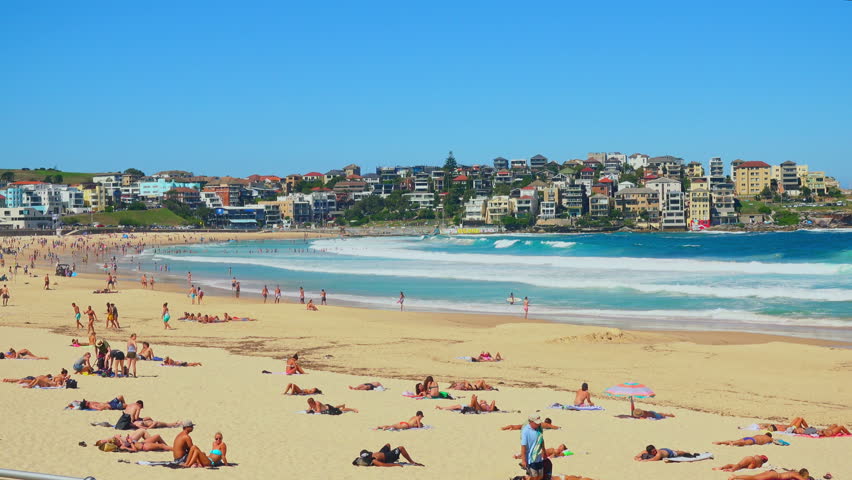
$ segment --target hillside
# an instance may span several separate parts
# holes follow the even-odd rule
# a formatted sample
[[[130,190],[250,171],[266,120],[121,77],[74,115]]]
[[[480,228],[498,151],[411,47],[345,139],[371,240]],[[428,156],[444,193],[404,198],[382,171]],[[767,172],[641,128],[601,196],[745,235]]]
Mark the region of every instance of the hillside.
[[[92,182],[93,173],[69,172],[54,170],[35,169],[31,170],[9,169],[0,169],[0,176],[7,172],[11,172],[15,175],[13,181],[45,181],[47,176],[55,177],[58,175],[62,176],[61,182],[54,181],[51,183],[74,184]]]
[[[118,225],[147,226],[153,225],[172,226],[190,225],[188,221],[165,208],[145,210],[133,210],[105,213],[96,213],[91,217],[86,214],[64,217],[62,221],[66,224],[81,224],[88,225],[93,222],[105,225]]]

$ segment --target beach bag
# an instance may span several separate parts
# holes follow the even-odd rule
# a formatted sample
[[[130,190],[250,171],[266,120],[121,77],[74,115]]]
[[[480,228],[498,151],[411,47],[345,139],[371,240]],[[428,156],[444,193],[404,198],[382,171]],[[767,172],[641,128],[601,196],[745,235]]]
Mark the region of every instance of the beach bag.
[[[74,379],[67,379],[65,383],[65,388],[68,389],[76,389],[78,385],[77,386],[77,381]]]
[[[128,430],[135,429],[135,426],[132,424],[130,415],[126,413],[123,413],[116,423],[115,429],[120,430]]]

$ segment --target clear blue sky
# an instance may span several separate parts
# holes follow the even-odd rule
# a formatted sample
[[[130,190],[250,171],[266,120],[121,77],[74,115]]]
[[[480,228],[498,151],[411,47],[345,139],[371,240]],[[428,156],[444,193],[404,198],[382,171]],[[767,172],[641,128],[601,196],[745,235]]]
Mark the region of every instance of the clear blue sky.
[[[777,163],[789,159],[835,175],[846,188],[852,184],[852,1],[596,2],[290,2],[144,1],[32,2],[0,1],[0,167],[54,166],[73,171],[103,171],[136,167],[148,172],[177,168],[218,175],[283,174],[335,168],[354,162],[369,170],[380,164],[440,164],[451,149],[462,164],[490,162],[494,157],[527,158],[539,152],[559,162],[595,151],[676,155],[706,163],[711,155]]]

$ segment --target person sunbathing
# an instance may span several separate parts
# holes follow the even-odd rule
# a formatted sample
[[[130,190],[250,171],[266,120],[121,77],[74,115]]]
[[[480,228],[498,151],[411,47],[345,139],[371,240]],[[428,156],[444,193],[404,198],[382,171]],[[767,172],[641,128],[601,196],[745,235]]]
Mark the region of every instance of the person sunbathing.
[[[172,428],[181,426],[181,422],[168,422],[156,421],[149,417],[145,417],[132,422],[133,425],[138,429],[149,429],[168,428]]]
[[[561,444],[554,448],[545,448],[545,458],[553,458],[563,456],[564,452],[568,450],[567,446],[565,444]],[[521,454],[516,454],[512,457],[516,459],[521,459]]]
[[[764,434],[755,435],[752,437],[745,437],[739,440],[723,441],[713,442],[714,444],[719,445],[742,446],[759,445],[763,445],[768,444],[773,442],[772,434],[768,432]]]
[[[285,374],[289,375],[298,374],[305,374],[304,370],[301,367],[298,362],[298,354],[295,354],[287,360],[285,370]]]
[[[58,376],[54,376],[50,374],[37,376],[33,376],[21,378],[7,378],[3,380],[3,382],[10,383],[16,383],[20,384],[25,388],[33,388],[37,387],[44,388],[64,386],[66,381],[68,378],[68,371],[63,368]]]
[[[500,353],[498,351],[496,355],[492,357],[491,352],[486,352],[482,351],[478,356],[471,356],[472,361],[477,362],[491,362],[502,361],[503,359]]]
[[[719,467],[714,468],[713,470],[717,470],[729,472],[734,472],[743,469],[754,469],[762,467],[769,459],[764,455],[754,455],[745,457],[735,464],[729,464]]]
[[[758,427],[762,429],[766,429],[770,431],[787,431],[788,429],[807,428],[809,427],[808,423],[801,417],[797,417],[792,419],[789,424],[758,424]]]
[[[633,412],[632,417],[639,419],[655,419],[659,420],[668,417],[673,417],[676,416],[672,414],[653,412],[655,411],[645,411],[641,409],[636,408]]]
[[[27,359],[48,360],[48,357],[44,357],[38,356],[33,353],[27,349],[21,349],[17,351],[13,348],[10,347],[8,353],[7,351],[4,358],[11,359]]]
[[[108,402],[98,402],[83,400],[76,402],[80,410],[95,410],[99,411],[110,410],[124,410],[126,407],[125,399],[121,394]],[[74,401],[65,408],[74,409]]]
[[[842,435],[850,435],[850,431],[844,426],[836,424],[834,424],[826,428],[817,432],[818,437],[832,437]]]
[[[449,387],[449,389],[452,389],[470,391],[497,390],[495,388],[489,385],[482,379],[473,382],[469,382],[465,380],[452,383]]]
[[[199,362],[190,362],[180,361],[174,360],[167,356],[163,361],[164,366],[165,365],[173,366],[188,367],[200,366],[203,365]]]
[[[390,444],[386,444],[377,452],[371,452],[367,450],[362,450],[357,458],[351,463],[356,466],[400,467],[403,466],[397,463],[401,455],[413,466],[424,466],[424,465],[414,461],[403,446],[399,446],[391,450]]]
[[[345,404],[334,406],[315,401],[312,397],[307,400],[309,409],[308,409],[307,413],[334,415],[339,415],[345,412],[352,412],[359,413],[357,409],[351,408],[347,408]]]
[[[797,472],[794,471],[778,472],[774,470],[770,470],[756,475],[738,475],[732,476],[727,480],[810,480],[811,478],[808,470],[803,468]]]
[[[472,395],[469,405],[463,406],[459,404],[443,407],[436,405],[435,409],[446,410],[459,411],[462,413],[469,413],[492,412],[499,411],[499,409],[496,405],[496,401],[492,401],[490,404],[483,400],[479,400],[476,395]]]
[[[544,422],[540,425],[542,429],[560,429],[561,427],[556,426],[552,424],[552,420],[549,418],[545,418]],[[503,427],[500,429],[504,431],[509,430],[521,430],[523,427],[523,425],[507,425]]]
[[[152,434],[143,428],[125,436],[116,435],[107,439],[99,440],[94,444],[99,447],[110,443],[116,446],[118,450],[131,452],[146,451],[171,451],[172,447],[165,442],[159,434]]]
[[[693,457],[699,455],[683,451],[666,448],[657,449],[654,445],[648,445],[644,451],[637,454],[634,458],[635,461],[659,461],[670,458],[683,457]]]
[[[299,387],[293,383],[289,383],[283,393],[285,395],[305,395],[322,394],[322,392],[319,388],[315,388],[303,389]]]
[[[383,386],[380,382],[376,381],[377,382],[370,382],[355,386],[349,386],[348,388],[351,390],[373,390]]]
[[[402,421],[395,424],[390,425],[378,426],[376,430],[405,430],[413,428],[423,428],[422,420],[424,416],[423,411],[417,411],[415,415],[408,420],[410,421]]]

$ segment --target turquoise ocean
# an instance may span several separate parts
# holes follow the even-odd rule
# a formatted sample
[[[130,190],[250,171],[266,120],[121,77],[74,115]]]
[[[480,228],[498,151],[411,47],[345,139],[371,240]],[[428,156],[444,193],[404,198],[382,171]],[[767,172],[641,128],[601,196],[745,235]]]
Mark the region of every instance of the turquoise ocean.
[[[640,329],[741,331],[780,334],[852,342],[852,230],[804,231],[755,233],[698,232],[641,234],[633,233],[550,235],[488,235],[369,237],[299,241],[268,240],[202,244],[177,249],[150,249],[135,258],[144,272],[168,263],[170,273],[156,272],[159,281],[166,275],[185,282],[186,272],[191,270],[194,282],[205,286],[211,294],[229,292],[232,275],[241,281],[243,297],[258,296],[261,288],[281,286],[286,300],[294,301],[299,285],[318,303],[320,289],[327,289],[330,303],[381,309],[397,309],[396,299],[403,290],[409,310],[493,314],[523,316],[520,298],[530,297],[530,316],[553,321]],[[520,300],[513,306],[506,301],[511,292]]]

